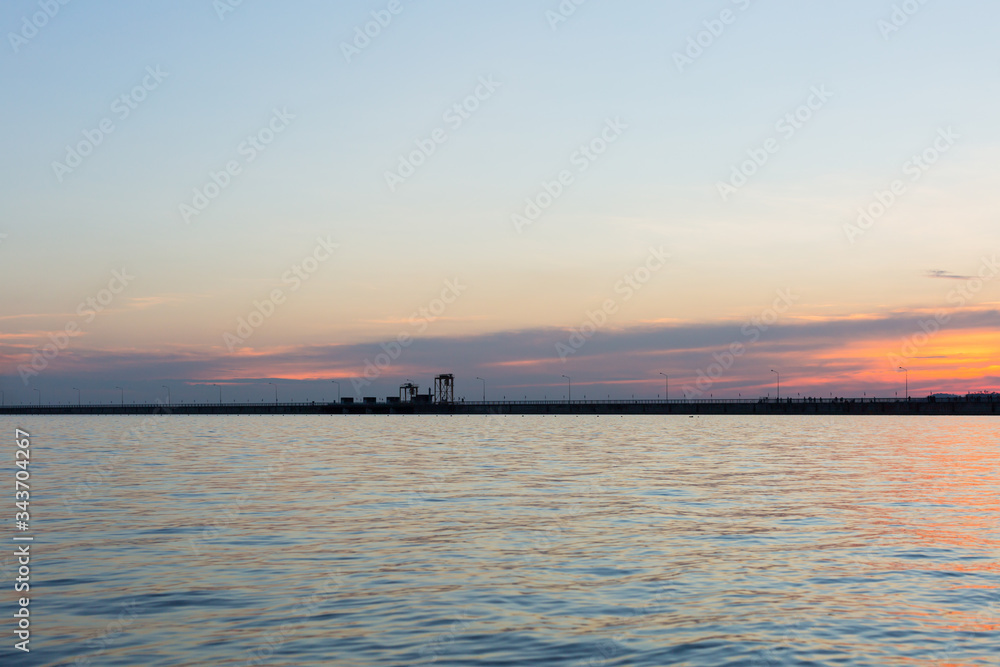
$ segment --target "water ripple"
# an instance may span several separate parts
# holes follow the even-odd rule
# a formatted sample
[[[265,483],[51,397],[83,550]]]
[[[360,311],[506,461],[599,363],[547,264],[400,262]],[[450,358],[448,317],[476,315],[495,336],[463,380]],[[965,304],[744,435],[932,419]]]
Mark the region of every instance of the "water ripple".
[[[24,418],[16,424],[35,436],[32,507],[38,535],[33,557],[31,661],[4,653],[3,664],[175,665],[179,664],[472,665],[988,665],[1000,654],[1000,423],[987,418],[675,417],[172,417],[136,429],[142,417]]]

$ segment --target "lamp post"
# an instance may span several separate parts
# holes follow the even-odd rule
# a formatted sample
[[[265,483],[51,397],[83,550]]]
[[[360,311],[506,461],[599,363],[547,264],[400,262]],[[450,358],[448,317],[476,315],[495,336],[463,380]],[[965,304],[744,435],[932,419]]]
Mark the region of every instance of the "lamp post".
[[[222,402],[222,395],[221,386],[217,384],[213,384],[212,386],[214,386],[218,388],[219,392],[219,403],[221,406]]]
[[[72,388],[78,392],[78,406],[82,404],[81,397],[81,392],[79,388]]]
[[[1,389],[0,391],[0,406],[3,406],[4,404],[4,393]]]
[[[276,384],[271,382],[267,383],[275,387],[275,402],[277,405],[278,401],[278,388]]]
[[[476,377],[477,380],[481,380],[483,384],[483,399],[482,399],[485,404],[486,400],[486,380],[480,377]]]
[[[341,389],[339,381],[330,381],[333,383],[337,385],[338,394],[337,395],[337,402],[339,403],[341,400]]]
[[[35,388],[34,391],[38,392],[38,405],[41,406],[40,391],[39,389]]]
[[[658,373],[662,375],[665,377],[665,400],[669,400],[669,378],[667,374],[662,372]]]
[[[899,370],[904,371],[905,375],[905,396],[908,401],[908,369],[899,366]]]
[[[119,389],[121,392],[121,404],[123,407],[124,403],[124,392],[123,388],[116,386],[115,389]]]
[[[780,400],[780,373],[772,369],[770,371],[775,373],[777,377],[776,382],[777,382],[776,393],[776,401]]]
[[[164,385],[160,387],[167,389],[167,404],[169,407],[171,403],[170,394],[170,389],[168,386]]]
[[[567,379],[568,383],[568,402],[571,402],[571,379],[570,377],[566,375],[562,375],[562,377]]]

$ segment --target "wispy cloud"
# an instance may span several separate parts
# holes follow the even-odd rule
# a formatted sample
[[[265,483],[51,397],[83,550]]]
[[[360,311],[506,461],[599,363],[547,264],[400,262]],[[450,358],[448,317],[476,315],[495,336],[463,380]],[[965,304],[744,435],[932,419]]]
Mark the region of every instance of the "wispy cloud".
[[[973,278],[971,276],[959,275],[941,270],[927,270],[926,276],[931,278],[955,280],[969,280]]]
[[[567,366],[555,352],[554,343],[565,338],[567,330],[557,328],[533,329],[454,337],[421,338],[415,341],[371,395],[392,394],[399,378],[426,378],[442,372],[453,372],[461,378],[490,377],[490,387],[531,388],[543,391],[564,373],[572,376],[574,384],[606,384],[609,391],[627,391],[623,387],[655,393],[663,380],[658,371],[670,372],[670,387],[679,387],[734,342],[744,340],[740,322],[708,322],[630,327],[599,332]],[[846,318],[796,320],[771,327],[714,386],[716,396],[767,390],[771,368],[782,367],[784,376],[800,390],[827,385],[873,389],[896,379],[885,371],[885,354],[898,346],[899,338],[915,332],[927,313],[915,310]],[[190,382],[239,382],[257,378],[325,381],[355,377],[363,372],[364,361],[383,350],[377,342],[247,348],[243,354],[226,354],[222,347],[174,346],[153,351],[138,349],[97,349],[77,346],[60,372],[121,383],[131,378],[175,378]],[[996,308],[982,308],[955,313],[946,331],[919,358],[926,368],[912,373],[927,380],[964,369],[990,376],[995,374],[996,345],[989,342],[1000,318]],[[12,340],[0,361],[16,362],[20,352]],[[972,356],[959,354],[959,350],[977,352]]]
[[[155,296],[135,297],[129,299],[125,308],[128,309],[144,309],[161,305],[176,303],[187,303],[191,301],[192,297],[188,295],[153,295]]]
[[[68,313],[29,313],[10,315],[6,315],[0,316],[0,321],[16,320],[23,319],[57,318],[68,318],[77,317],[76,313],[66,312]]]

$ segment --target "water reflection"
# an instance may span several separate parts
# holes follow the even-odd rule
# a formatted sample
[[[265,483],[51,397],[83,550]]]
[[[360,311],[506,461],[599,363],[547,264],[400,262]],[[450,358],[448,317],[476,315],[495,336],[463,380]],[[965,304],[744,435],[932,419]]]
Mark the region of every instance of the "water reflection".
[[[52,665],[84,657],[94,664],[542,664],[575,665],[750,664],[989,664],[997,654],[1000,524],[997,421],[983,418],[633,417],[171,417],[122,447],[118,440],[136,424],[127,418],[44,418],[23,422],[36,437],[39,526],[44,525],[44,553],[33,600],[45,640],[32,657]]]

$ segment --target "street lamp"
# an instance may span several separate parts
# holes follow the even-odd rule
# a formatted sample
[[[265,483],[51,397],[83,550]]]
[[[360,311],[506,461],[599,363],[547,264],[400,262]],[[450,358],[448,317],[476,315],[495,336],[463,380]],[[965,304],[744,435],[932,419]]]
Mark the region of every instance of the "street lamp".
[[[124,405],[124,392],[123,388],[116,386],[115,389],[119,389],[121,392],[121,405]]]
[[[221,406],[222,402],[222,395],[221,386],[217,384],[213,384],[212,386],[218,387],[219,391],[219,403]]]
[[[338,393],[337,400],[338,404],[341,400],[341,389],[339,381],[330,381],[333,383],[337,385]]]
[[[39,389],[35,388],[34,391],[38,392],[38,405],[41,406],[40,391]]]
[[[776,400],[780,400],[780,373],[772,369],[771,368],[771,372],[773,372],[776,374],[777,378],[776,383],[777,381],[776,396]]]
[[[908,399],[908,369],[899,366],[899,370],[904,371],[905,375],[905,394],[907,401]]]
[[[485,404],[486,400],[486,380],[480,377],[476,377],[477,380],[481,380],[483,384],[483,399],[482,399]]]
[[[0,391],[0,406],[3,406],[4,404],[4,393],[1,389]]]
[[[669,401],[669,379],[668,375],[662,372],[658,373],[662,375],[665,377],[665,399]]]
[[[72,388],[78,392],[78,406],[81,405],[81,394],[82,396],[80,389],[76,388]]]
[[[278,388],[276,384],[271,382],[267,383],[275,387],[275,402],[277,405],[278,401]]]
[[[170,389],[168,386],[164,385],[160,387],[167,389],[167,403],[168,407],[171,403],[170,394]]]
[[[571,379],[570,377],[566,375],[562,375],[562,377],[567,379],[568,381],[568,402],[571,402]]]

